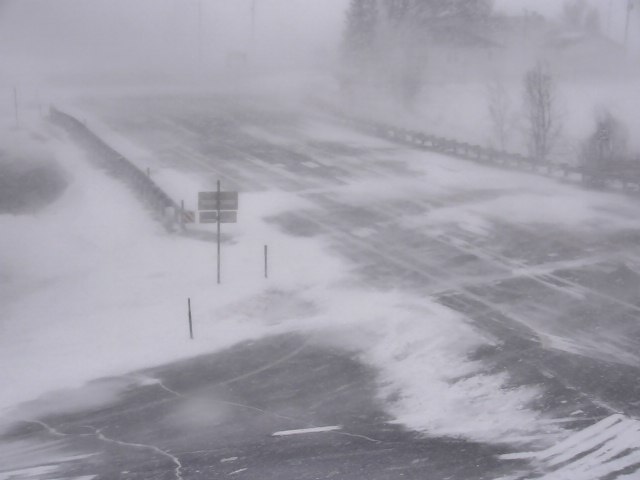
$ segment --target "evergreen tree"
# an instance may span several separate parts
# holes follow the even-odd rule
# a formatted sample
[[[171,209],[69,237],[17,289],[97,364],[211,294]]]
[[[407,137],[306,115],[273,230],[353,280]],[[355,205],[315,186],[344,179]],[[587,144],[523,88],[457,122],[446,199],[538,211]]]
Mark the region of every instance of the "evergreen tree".
[[[347,62],[351,63],[351,67],[361,68],[372,61],[374,54],[378,28],[378,0],[351,0],[346,17],[346,29],[344,33],[343,45],[344,57]]]
[[[439,19],[455,19],[461,22],[477,21],[485,19],[489,16],[492,10],[492,0],[383,0],[386,14],[391,24],[411,24],[425,26]]]

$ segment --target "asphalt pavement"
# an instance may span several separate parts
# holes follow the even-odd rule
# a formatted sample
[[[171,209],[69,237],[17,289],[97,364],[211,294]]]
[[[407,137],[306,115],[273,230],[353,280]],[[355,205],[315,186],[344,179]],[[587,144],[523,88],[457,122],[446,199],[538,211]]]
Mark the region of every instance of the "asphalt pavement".
[[[376,373],[359,361],[356,354],[317,344],[314,338],[286,335],[238,345],[226,351],[131,374],[127,377],[102,379],[74,394],[82,398],[89,388],[104,384],[115,389],[111,399],[96,407],[21,419],[0,438],[0,451],[7,452],[6,445],[20,445],[22,451],[54,450],[57,454],[21,473],[15,463],[16,455],[6,454],[0,477],[11,479],[81,478],[114,479],[201,479],[230,477],[249,479],[429,479],[492,479],[526,468],[522,461],[499,460],[499,455],[510,450],[506,447],[491,446],[450,438],[434,438],[412,432],[392,422],[378,396]],[[54,458],[71,458],[57,463]]]

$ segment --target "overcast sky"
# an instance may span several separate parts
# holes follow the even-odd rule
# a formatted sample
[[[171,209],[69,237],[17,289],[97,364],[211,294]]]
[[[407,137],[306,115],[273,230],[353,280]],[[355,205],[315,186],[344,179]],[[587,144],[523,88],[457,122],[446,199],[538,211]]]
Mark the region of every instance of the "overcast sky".
[[[349,0],[257,0],[255,37],[251,33],[251,0],[0,0],[0,62],[1,74],[20,72],[24,74],[47,68],[65,71],[78,66],[117,66],[122,70],[143,65],[150,69],[168,65],[181,69],[192,68],[201,57],[209,65],[221,65],[231,52],[253,52],[255,58],[267,59],[272,65],[303,64],[308,60],[329,56],[339,41],[344,24],[343,14]],[[495,0],[496,7],[503,12],[520,13],[526,9],[552,16],[561,11],[563,0]],[[625,0],[610,0],[612,7],[612,26],[619,36],[623,26]],[[597,0],[606,23],[609,0]],[[202,6],[202,23],[198,21],[200,1]]]

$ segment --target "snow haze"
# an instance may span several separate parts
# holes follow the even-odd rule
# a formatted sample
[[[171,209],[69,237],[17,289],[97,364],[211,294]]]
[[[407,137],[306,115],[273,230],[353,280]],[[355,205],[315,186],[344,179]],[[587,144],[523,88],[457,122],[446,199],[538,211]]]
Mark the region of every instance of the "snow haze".
[[[84,74],[110,74],[116,76],[162,74],[179,77],[201,70],[224,70],[228,56],[240,52],[261,64],[275,65],[280,68],[289,68],[294,64],[313,65],[319,58],[329,56],[337,46],[342,28],[342,15],[345,4],[344,0],[317,2],[301,0],[264,0],[256,2],[252,29],[252,1],[143,0],[133,2],[125,0],[62,0],[54,2],[43,0],[7,1],[0,12],[2,25],[1,46],[4,57],[15,62],[11,74],[25,79]]]
[[[0,366],[0,480],[150,478],[335,478],[373,480],[391,477],[516,480],[635,480],[640,474],[640,136],[640,5],[615,0],[0,0]],[[205,206],[199,195],[214,199],[219,187],[226,199],[238,197],[238,206]]]

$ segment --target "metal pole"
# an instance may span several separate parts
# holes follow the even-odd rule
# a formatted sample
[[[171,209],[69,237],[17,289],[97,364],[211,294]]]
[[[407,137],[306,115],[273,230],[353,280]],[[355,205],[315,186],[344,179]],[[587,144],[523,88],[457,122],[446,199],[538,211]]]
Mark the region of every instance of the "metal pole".
[[[191,300],[192,299],[188,298],[188,317],[189,325],[190,339],[194,339],[193,333],[192,318],[191,304]]]
[[[20,125],[19,120],[18,98],[18,92],[17,87],[14,86],[14,102],[15,118],[16,126],[18,129]]]
[[[219,179],[217,182],[216,207],[217,205],[217,283],[220,284],[221,282],[220,268],[221,258],[221,253],[220,238],[221,234],[220,201],[220,195],[221,187]]]

